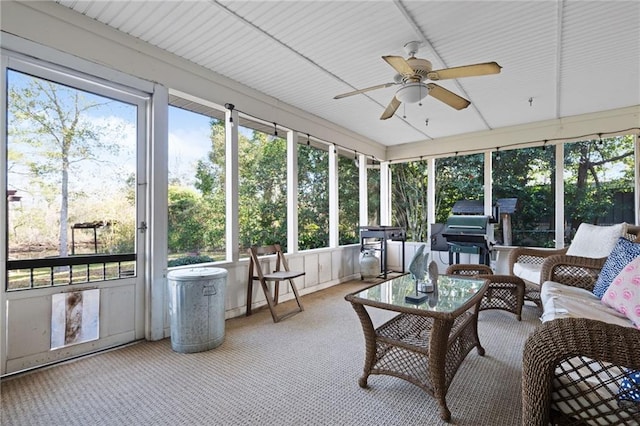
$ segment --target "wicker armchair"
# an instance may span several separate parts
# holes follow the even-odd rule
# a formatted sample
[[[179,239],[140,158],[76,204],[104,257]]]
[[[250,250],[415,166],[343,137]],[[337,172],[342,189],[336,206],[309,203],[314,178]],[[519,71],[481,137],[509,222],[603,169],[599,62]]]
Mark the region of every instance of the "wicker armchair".
[[[619,385],[631,371],[640,371],[640,330],[583,318],[561,318],[544,323],[528,339],[524,348],[522,384],[523,412],[522,426],[563,425],[625,425],[640,424],[640,403],[622,398]]]
[[[540,307],[540,286],[546,279],[573,285],[577,285],[583,288],[588,288],[594,284],[606,258],[593,259],[566,255],[569,247],[558,249],[550,249],[517,247],[509,252],[509,274],[518,276],[524,280],[526,286],[525,299],[533,302]],[[529,265],[532,270],[541,269],[540,277],[537,281],[514,271],[515,264]],[[640,226],[634,225],[626,225],[626,238],[632,241],[640,239]],[[563,266],[555,264],[544,264],[552,257]],[[547,276],[549,270],[553,270],[553,276]]]
[[[546,259],[551,256],[558,255],[564,255],[568,249],[568,247],[560,249],[540,249],[524,247],[517,247],[510,251],[508,260],[509,266],[509,275],[517,275],[514,271],[514,267],[516,263],[522,264],[535,265],[540,268]],[[540,281],[537,282],[524,276],[519,276],[525,283],[525,301],[531,301],[540,307]]]
[[[503,310],[514,313],[519,321],[521,320],[521,314],[524,301],[525,285],[524,281],[517,277],[512,275],[495,275],[489,266],[482,264],[455,264],[448,266],[445,275],[452,275],[473,276],[477,278],[485,279],[489,281],[489,286],[480,304],[479,311],[493,309]]]

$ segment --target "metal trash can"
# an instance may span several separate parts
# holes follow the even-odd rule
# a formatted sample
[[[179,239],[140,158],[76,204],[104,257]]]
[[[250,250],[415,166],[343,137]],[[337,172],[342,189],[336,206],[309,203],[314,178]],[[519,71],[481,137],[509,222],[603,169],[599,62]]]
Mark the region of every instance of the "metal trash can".
[[[200,352],[212,349],[222,344],[224,339],[225,317],[225,294],[227,271],[221,268],[193,268],[170,271],[167,276],[169,285],[170,295],[169,305],[172,349],[177,352],[186,353]]]

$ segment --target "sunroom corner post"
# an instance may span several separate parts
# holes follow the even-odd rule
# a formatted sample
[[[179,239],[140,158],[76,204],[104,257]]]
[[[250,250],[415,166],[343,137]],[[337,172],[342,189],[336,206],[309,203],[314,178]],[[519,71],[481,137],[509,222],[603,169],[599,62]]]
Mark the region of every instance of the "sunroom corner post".
[[[492,156],[491,150],[484,153],[484,214],[490,216],[492,215],[493,199],[492,189],[493,187],[492,182],[493,176],[492,169],[493,171]]]
[[[388,226],[391,225],[391,173],[388,161],[384,161],[380,163],[380,225]]]
[[[5,323],[7,311],[6,294],[6,282],[2,279],[2,287],[0,290],[0,375],[6,374],[7,347],[6,343],[7,324]],[[7,163],[7,124],[7,94],[6,90],[0,90],[0,130],[0,159],[0,163],[4,168]],[[8,248],[6,242],[8,237],[7,233],[8,229],[8,204],[7,197],[0,197],[0,208],[4,214],[0,218],[0,259],[8,259]],[[4,54],[0,54],[0,87],[6,88],[6,76],[7,58]],[[7,177],[6,173],[0,173],[0,188],[7,188]],[[7,265],[4,261],[0,263],[0,276],[7,277]]]
[[[564,218],[565,214],[564,197],[564,143],[560,143],[555,146],[555,209],[555,248],[564,248],[564,234],[565,222]]]
[[[338,227],[339,223],[338,188],[338,159],[337,148],[335,144],[331,144],[329,147],[329,225],[329,247],[334,248],[339,247],[339,231]]]
[[[232,109],[225,112],[225,177],[226,221],[225,231],[226,253],[226,262],[237,262],[239,259],[239,221],[238,217],[239,205],[239,191],[238,130],[238,125],[230,125],[230,123],[239,123],[237,110]]]
[[[359,222],[360,226],[364,226],[368,225],[368,197],[367,178],[366,155],[362,154],[357,154],[359,178]]]
[[[298,251],[298,161],[298,132],[294,131],[288,131],[287,134],[287,253],[294,253]]]
[[[148,258],[147,266],[148,276],[145,308],[146,314],[145,334],[148,340],[159,340],[164,338],[164,314],[168,299],[167,282],[168,244],[168,89],[156,83],[150,105],[150,134],[147,138],[150,168],[147,172],[149,187],[149,198],[148,219],[150,232],[146,233],[147,237],[147,247],[145,251]]]
[[[436,171],[436,162],[435,158],[430,158],[428,161],[428,168],[427,197],[428,203],[427,207],[428,229],[427,227],[428,236],[430,237],[432,233],[431,224],[436,222],[435,196],[436,190],[435,191]]]
[[[634,165],[635,169],[634,176],[634,188],[635,194],[634,201],[635,223],[636,225],[640,224],[640,218],[639,214],[640,206],[640,166],[639,162],[640,150],[640,139],[637,132],[633,135],[634,157]]]

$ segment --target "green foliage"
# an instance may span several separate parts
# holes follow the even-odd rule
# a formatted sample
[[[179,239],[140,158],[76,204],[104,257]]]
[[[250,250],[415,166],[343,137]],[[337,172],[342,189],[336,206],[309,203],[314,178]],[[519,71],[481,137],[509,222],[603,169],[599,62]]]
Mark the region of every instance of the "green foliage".
[[[393,186],[392,191],[393,219],[394,223],[406,230],[408,239],[412,241],[427,241],[428,237],[427,232],[427,227],[428,223],[427,216],[428,199],[427,198],[427,163],[422,161],[413,161],[415,162],[391,164],[391,169]]]
[[[633,192],[634,185],[633,178],[633,157],[634,151],[632,135],[604,139],[601,144],[599,140],[591,140],[567,144],[565,146],[565,216],[568,228],[574,232],[582,222],[597,224],[606,216],[612,205],[615,194],[619,192]]]
[[[205,158],[199,160],[196,166],[195,187],[205,196],[224,194],[225,184],[225,131],[224,124],[218,120],[212,119],[210,136],[211,142],[211,149],[207,154]]]
[[[340,155],[338,158],[338,188],[339,198],[338,202],[339,210],[339,244],[343,245],[359,243],[359,231],[358,227],[359,221],[359,179],[358,168],[352,158],[347,157]]]
[[[380,169],[368,169],[367,176],[367,185],[368,201],[367,205],[368,211],[368,220],[367,225],[380,225]]]
[[[436,160],[436,183],[435,181],[436,222],[443,224],[452,213],[453,204],[460,200],[483,200],[484,174],[484,158],[483,154],[467,155],[444,158]]]
[[[554,247],[554,225],[555,215],[554,181],[555,177],[554,168],[554,149],[526,148],[499,152],[501,158],[497,159],[497,153],[493,153],[493,201],[502,198],[518,198],[517,211],[511,216],[512,236],[512,244],[529,246]],[[500,242],[502,238],[502,221],[494,234]]]
[[[278,243],[286,250],[287,236],[287,213],[286,142],[283,138],[274,138],[262,132],[253,131],[251,139],[241,135],[239,139],[239,233],[241,250],[246,250],[251,246]]]
[[[136,231],[135,222],[131,220],[124,222],[114,222],[108,227],[106,232],[101,235],[101,241],[105,246],[107,252],[111,254],[135,253],[135,238],[134,238]]]
[[[169,261],[168,263],[168,267],[172,267],[204,263],[212,262],[215,260],[208,256],[204,255],[202,256],[186,256],[177,258]]]
[[[188,189],[170,186],[168,190],[168,245],[170,252],[197,252],[205,246],[206,222],[202,220],[203,205],[202,200],[196,193]]]
[[[311,146],[298,145],[298,229],[299,249],[304,250],[329,246],[329,218],[328,177],[328,152]]]

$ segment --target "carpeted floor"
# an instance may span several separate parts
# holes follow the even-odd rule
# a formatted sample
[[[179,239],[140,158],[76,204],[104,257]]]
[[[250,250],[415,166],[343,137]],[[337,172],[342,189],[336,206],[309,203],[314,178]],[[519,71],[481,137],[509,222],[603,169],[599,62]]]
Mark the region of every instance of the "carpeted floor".
[[[375,375],[369,378],[369,388],[363,389],[356,384],[362,372],[364,356],[364,340],[357,316],[343,295],[367,285],[356,281],[343,284],[303,297],[305,311],[274,325],[266,308],[250,316],[227,320],[224,344],[214,350],[193,354],[180,354],[172,351],[169,339],[156,342],[143,342],[108,352],[3,380],[1,384],[1,425],[312,425],[442,425],[436,401],[414,385],[394,377]],[[466,358],[452,383],[447,398],[454,425],[517,425],[521,424],[520,379],[522,348],[526,338],[538,324],[537,308],[527,305],[523,310],[523,319],[519,323],[513,314],[501,311],[480,312],[479,335],[487,354],[480,358],[474,349]],[[376,323],[386,320],[388,313],[379,310],[371,313]]]

